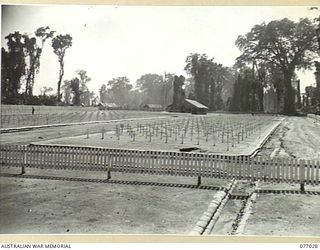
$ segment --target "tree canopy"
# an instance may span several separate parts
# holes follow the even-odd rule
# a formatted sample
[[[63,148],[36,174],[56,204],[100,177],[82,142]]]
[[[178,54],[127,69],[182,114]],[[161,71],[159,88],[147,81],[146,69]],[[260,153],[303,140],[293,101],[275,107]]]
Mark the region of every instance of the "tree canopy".
[[[34,95],[33,94],[33,88],[35,77],[36,74],[39,73],[40,63],[40,59],[44,45],[46,40],[53,37],[55,31],[50,31],[50,29],[47,25],[47,27],[42,27],[38,28],[35,32],[35,37],[31,37],[27,34],[23,35],[24,39],[25,49],[26,56],[28,57],[27,73],[26,78],[26,84],[25,93],[30,96]],[[38,40],[40,40],[40,44],[39,45]]]
[[[246,35],[237,37],[236,46],[242,51],[242,55],[237,58],[237,62],[262,62],[274,65],[281,70],[284,80],[284,87],[285,91],[284,100],[284,114],[295,114],[294,96],[294,92],[292,88],[292,78],[296,69],[306,69],[311,67],[314,59],[315,59],[316,41],[315,29],[314,25],[310,20],[306,18],[296,22],[286,19],[272,21],[267,24],[263,23],[259,25],[255,25]]]
[[[173,90],[172,87],[173,79],[174,75],[169,73],[165,73],[165,75],[154,74],[148,73],[150,74],[145,74],[140,77],[136,82],[137,87],[141,90],[143,94],[142,101],[144,103],[155,104],[159,104],[164,106],[169,104],[172,102],[172,98],[171,100]]]
[[[24,76],[26,68],[26,63],[24,51],[24,46],[23,35],[18,32],[8,34],[5,38],[7,40],[8,52],[2,47],[1,64],[1,90],[2,99],[8,99],[13,98],[17,95],[19,90],[21,86],[21,78]]]
[[[210,110],[214,110],[221,109],[223,105],[222,96],[222,92],[223,86],[228,77],[230,79],[231,72],[229,68],[225,67],[221,64],[214,62],[214,58],[210,58],[205,54],[200,54],[196,53],[194,54],[190,54],[186,59],[186,63],[185,70],[188,74],[192,76],[194,80],[194,87],[193,85],[195,99],[201,103],[209,107]]]
[[[107,86],[109,87],[108,91],[110,96],[112,99],[111,101],[121,106],[127,105],[128,103],[129,97],[129,93],[133,86],[130,83],[129,79],[126,77],[116,77],[118,78],[114,78],[108,82]]]

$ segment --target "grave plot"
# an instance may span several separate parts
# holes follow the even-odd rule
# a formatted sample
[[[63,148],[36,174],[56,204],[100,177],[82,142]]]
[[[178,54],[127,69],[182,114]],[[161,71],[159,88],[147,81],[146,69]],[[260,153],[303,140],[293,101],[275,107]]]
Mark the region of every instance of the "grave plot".
[[[166,113],[145,112],[141,111],[115,110],[103,111],[88,109],[82,110],[77,107],[71,108],[59,110],[55,109],[37,110],[37,113],[33,114],[29,113],[24,113],[24,110],[15,110],[16,113],[10,113],[6,112],[1,115],[1,122],[0,124],[1,128],[12,128],[21,127],[36,126],[56,124],[77,123],[95,121],[104,121],[124,119],[142,117],[149,117],[163,115]]]
[[[89,128],[84,135],[44,141],[41,144],[83,145],[84,146],[95,146],[111,148],[119,148],[149,150],[155,150],[176,151],[189,152],[193,151],[232,155],[237,154],[250,155],[266,138],[279,123],[280,119],[270,116],[232,115],[210,115],[196,117],[186,116],[183,118],[169,118],[161,121],[149,120],[119,124],[115,124],[113,129],[109,130],[102,126],[99,133],[95,133],[91,134]]]

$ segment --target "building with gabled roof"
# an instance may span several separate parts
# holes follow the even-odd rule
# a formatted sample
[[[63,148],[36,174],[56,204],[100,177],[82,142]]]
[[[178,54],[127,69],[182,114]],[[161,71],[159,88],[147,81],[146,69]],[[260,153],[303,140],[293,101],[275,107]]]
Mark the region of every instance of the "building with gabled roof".
[[[208,107],[202,104],[197,101],[189,99],[184,99],[184,101],[182,109],[183,112],[186,112],[194,114],[207,114],[208,108]]]

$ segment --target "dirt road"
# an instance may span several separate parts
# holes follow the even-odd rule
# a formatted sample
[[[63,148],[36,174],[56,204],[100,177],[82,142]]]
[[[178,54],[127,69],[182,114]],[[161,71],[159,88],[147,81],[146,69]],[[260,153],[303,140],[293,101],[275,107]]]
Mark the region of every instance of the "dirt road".
[[[320,123],[310,118],[302,117],[287,117],[278,128],[273,135],[267,142],[262,149],[260,155],[266,156],[277,157],[292,158],[315,160],[320,160]]]

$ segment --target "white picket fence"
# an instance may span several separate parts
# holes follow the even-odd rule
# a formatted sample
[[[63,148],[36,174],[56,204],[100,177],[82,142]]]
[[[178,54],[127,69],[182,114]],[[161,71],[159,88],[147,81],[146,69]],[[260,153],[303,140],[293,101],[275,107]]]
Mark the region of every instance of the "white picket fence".
[[[137,173],[163,175],[208,177],[215,178],[229,178],[244,179],[253,181],[257,180],[274,182],[301,183],[319,185],[319,176],[320,162],[316,161],[291,159],[273,159],[260,157],[253,159],[241,156],[224,156],[202,153],[191,153],[117,149],[89,147],[60,146],[56,145],[2,145],[0,148],[0,162],[2,166],[8,166],[21,167],[25,172],[27,168],[56,169],[82,170],[114,172]]]

